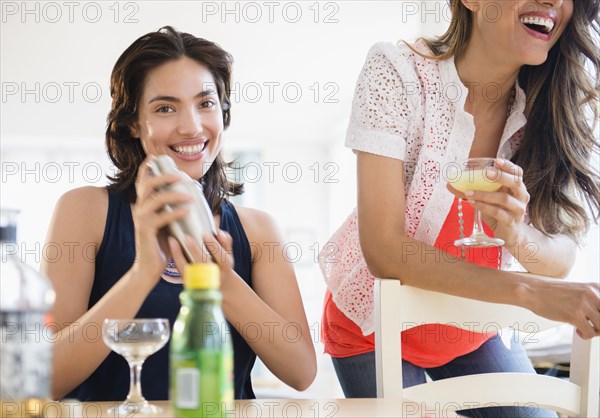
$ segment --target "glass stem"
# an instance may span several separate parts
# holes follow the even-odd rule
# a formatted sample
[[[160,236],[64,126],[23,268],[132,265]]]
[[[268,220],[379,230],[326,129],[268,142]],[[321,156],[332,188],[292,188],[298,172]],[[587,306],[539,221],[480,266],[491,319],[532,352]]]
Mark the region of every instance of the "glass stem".
[[[138,403],[145,401],[141,391],[141,374],[143,362],[134,362],[129,364],[130,368],[130,388],[129,393],[127,397],[127,402]]]
[[[474,212],[474,217],[473,230],[471,236],[484,236],[486,235],[484,231],[482,222],[482,218],[481,214],[479,210],[475,209]]]

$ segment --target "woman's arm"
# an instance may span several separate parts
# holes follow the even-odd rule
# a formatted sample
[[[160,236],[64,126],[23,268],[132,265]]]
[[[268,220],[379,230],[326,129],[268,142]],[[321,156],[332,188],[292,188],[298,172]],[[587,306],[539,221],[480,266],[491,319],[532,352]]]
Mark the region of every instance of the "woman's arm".
[[[454,259],[440,250],[410,238],[406,237],[404,226],[405,196],[403,184],[404,163],[400,160],[358,152],[358,208],[360,243],[369,269],[374,276],[399,279],[405,284],[429,290],[490,302],[511,304],[524,307],[551,319],[567,322],[575,326],[584,338],[600,335],[600,284],[582,284],[548,280],[491,269]]]
[[[254,292],[249,293],[249,287],[232,286],[230,294],[225,297],[225,306],[231,322],[247,323],[249,318],[263,328],[263,338],[250,345],[268,368],[280,379],[297,390],[304,390],[312,383],[316,374],[316,355],[294,270],[291,264],[284,257],[284,242],[282,234],[271,216],[261,211],[245,208],[238,208],[239,215],[250,242],[257,248],[252,265],[252,275]],[[243,299],[247,303],[240,304]]]
[[[253,288],[249,287],[233,269],[233,262],[231,256],[231,237],[221,231],[217,241],[212,237],[205,237],[207,247],[221,268],[221,288],[223,295],[223,311],[228,321],[233,325],[263,362],[280,380],[297,390],[305,390],[313,381],[316,374],[316,356],[294,271],[290,263],[284,259],[283,250],[284,243],[281,234],[270,216],[257,210],[236,207],[246,234],[253,250],[252,271]],[[186,262],[179,247],[171,240],[171,250],[178,266]],[[200,255],[200,248],[191,240],[188,244]]]
[[[142,287],[145,281],[131,271],[124,277],[88,312],[89,299],[94,279],[95,257],[101,242],[106,218],[107,204],[107,195],[105,190],[93,187],[86,187],[71,191],[62,196],[57,205],[49,229],[47,240],[60,248],[62,253],[60,259],[50,262],[42,260],[41,271],[49,277],[56,291],[55,318],[59,331],[53,338],[53,399],[60,399],[88,377],[98,366],[110,351],[100,338],[103,320],[108,317],[133,317],[150,289]]]
[[[577,245],[574,241],[565,235],[551,236],[544,235],[540,231],[529,225],[524,224],[519,227],[519,234],[512,244],[505,245],[511,253],[528,272],[556,278],[565,278],[571,270],[575,262]]]
[[[57,294],[55,305],[55,318],[59,331],[53,337],[53,398],[59,399],[85,380],[100,364],[110,351],[102,341],[101,332],[103,321],[107,318],[133,318],[160,277],[161,267],[164,257],[158,248],[157,231],[173,218],[182,216],[182,211],[171,214],[157,214],[156,210],[165,200],[176,201],[184,198],[164,193],[152,199],[146,199],[152,189],[170,180],[164,176],[138,182],[138,202],[134,208],[134,222],[136,226],[137,257],[136,261],[130,270],[88,311],[88,305],[95,274],[95,257],[102,240],[108,207],[108,196],[103,188],[87,187],[71,191],[62,196],[57,205],[49,229],[47,240],[60,248],[63,254],[58,260],[50,262],[43,260],[40,270],[49,277]]]

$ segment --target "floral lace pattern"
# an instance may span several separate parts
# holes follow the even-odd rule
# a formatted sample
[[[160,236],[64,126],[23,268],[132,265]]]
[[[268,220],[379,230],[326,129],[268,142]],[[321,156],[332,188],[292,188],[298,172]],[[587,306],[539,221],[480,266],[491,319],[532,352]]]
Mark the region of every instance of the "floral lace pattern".
[[[473,117],[463,109],[469,91],[460,80],[453,59],[437,61],[421,57],[404,44],[378,43],[371,48],[357,83],[345,145],[356,151],[362,151],[404,161],[404,187],[406,200],[405,229],[407,236],[433,246],[455,197],[446,190],[447,169],[468,157],[475,133]],[[374,314],[373,277],[369,272],[360,247],[358,231],[358,216],[356,208],[329,240],[330,244],[320,254],[319,263],[327,285],[338,308],[361,328],[364,335],[372,334],[374,327]],[[523,113],[525,106],[525,94],[517,83],[515,101],[504,128],[497,157],[510,158],[520,145],[526,120]],[[432,54],[423,41],[417,41],[412,47],[426,55]],[[503,247],[503,269],[512,265],[512,255]]]

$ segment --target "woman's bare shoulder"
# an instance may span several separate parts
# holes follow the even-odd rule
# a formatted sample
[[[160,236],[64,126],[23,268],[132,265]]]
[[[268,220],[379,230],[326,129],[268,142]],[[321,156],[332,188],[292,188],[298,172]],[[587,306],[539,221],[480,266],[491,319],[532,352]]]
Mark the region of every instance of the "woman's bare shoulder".
[[[85,214],[92,216],[103,213],[105,214],[108,207],[108,194],[107,189],[103,187],[85,186],[68,191],[61,196],[57,203],[57,207],[62,210]]]
[[[102,238],[108,209],[108,193],[105,187],[87,186],[71,190],[63,194],[59,199],[56,205],[52,222],[54,226],[58,226],[65,228],[74,232],[79,231],[76,235],[83,234],[99,242]]]
[[[250,242],[262,242],[273,241],[274,239],[281,240],[281,232],[274,217],[268,213],[264,211],[252,208],[234,205],[247,236]]]

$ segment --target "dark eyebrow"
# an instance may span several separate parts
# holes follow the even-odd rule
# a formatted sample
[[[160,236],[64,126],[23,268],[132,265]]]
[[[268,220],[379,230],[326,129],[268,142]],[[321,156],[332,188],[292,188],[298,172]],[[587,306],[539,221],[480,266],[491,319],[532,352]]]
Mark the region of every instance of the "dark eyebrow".
[[[148,101],[148,104],[150,104],[157,101],[164,101],[178,103],[181,101],[180,99],[172,96],[167,96],[161,95],[153,98]],[[195,96],[194,95],[194,99],[196,99],[208,96],[214,95],[217,93],[216,90],[211,88],[206,90],[202,91]]]

